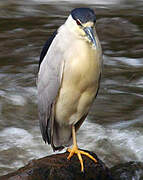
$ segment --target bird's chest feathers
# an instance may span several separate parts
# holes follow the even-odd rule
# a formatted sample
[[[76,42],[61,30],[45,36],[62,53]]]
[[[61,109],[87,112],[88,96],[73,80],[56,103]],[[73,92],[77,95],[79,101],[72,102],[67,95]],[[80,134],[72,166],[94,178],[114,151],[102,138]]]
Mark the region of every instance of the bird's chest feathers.
[[[100,72],[99,73],[100,67],[99,69],[100,63],[100,58],[97,52],[97,51],[90,47],[83,45],[77,47],[80,47],[76,49],[72,52],[65,66],[65,74],[64,72],[65,77],[64,78],[68,81],[72,81],[72,84],[79,85],[81,89],[82,88],[88,88],[89,86],[93,86],[98,80]]]

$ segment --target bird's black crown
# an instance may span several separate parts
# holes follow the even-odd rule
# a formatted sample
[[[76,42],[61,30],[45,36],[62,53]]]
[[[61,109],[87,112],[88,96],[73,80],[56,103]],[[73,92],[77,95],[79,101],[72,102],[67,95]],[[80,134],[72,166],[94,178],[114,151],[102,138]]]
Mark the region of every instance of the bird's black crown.
[[[71,14],[73,19],[75,20],[79,19],[82,23],[85,23],[90,21],[95,22],[96,21],[96,17],[94,11],[92,9],[88,8],[77,8],[73,10],[72,9]]]

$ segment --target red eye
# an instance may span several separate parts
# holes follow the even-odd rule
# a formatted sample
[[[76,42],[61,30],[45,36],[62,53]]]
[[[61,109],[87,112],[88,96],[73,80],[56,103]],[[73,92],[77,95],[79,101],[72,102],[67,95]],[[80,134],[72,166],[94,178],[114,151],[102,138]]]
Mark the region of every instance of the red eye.
[[[77,19],[76,21],[77,25],[78,25],[82,26],[81,22]]]

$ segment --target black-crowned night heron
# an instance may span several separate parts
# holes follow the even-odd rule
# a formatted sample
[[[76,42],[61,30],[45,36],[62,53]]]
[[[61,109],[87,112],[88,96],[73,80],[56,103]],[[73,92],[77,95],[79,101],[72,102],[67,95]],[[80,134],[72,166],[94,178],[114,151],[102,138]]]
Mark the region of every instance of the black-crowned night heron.
[[[97,163],[96,159],[89,154],[85,152],[78,149],[76,138],[76,131],[78,130],[85,119],[89,111],[90,107],[94,100],[97,94],[99,88],[99,84],[101,72],[102,60],[102,53],[100,43],[96,34],[95,27],[96,17],[93,10],[88,8],[77,8],[73,10],[72,9],[71,13],[64,24],[54,33],[46,43],[41,53],[39,65],[38,82],[38,105],[40,122],[40,126],[43,138],[45,142],[47,142],[52,145],[53,150],[60,150],[71,145],[73,140],[73,145],[72,149],[68,149],[69,153],[68,160],[72,157],[75,152],[80,160],[81,166],[81,171],[85,170],[84,169],[81,154],[86,155]]]

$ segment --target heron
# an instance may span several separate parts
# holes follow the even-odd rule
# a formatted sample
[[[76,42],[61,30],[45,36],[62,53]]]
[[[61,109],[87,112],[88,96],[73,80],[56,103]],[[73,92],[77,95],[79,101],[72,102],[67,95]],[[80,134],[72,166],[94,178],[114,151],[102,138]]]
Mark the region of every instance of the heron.
[[[82,155],[86,155],[96,163],[96,159],[88,153],[78,148],[76,134],[77,131],[80,127],[87,116],[91,106],[98,92],[102,68],[102,49],[97,35],[95,26],[96,22],[96,16],[93,9],[87,8],[77,8],[72,10],[65,23],[58,28],[47,41],[41,52],[40,58],[37,84],[38,94],[38,107],[40,127],[43,139],[46,143],[50,144],[54,151],[59,150],[59,151],[66,147],[69,154],[67,158],[68,160],[75,154],[77,154],[81,167],[82,173],[84,170]],[[68,148],[73,144],[72,148]]]

